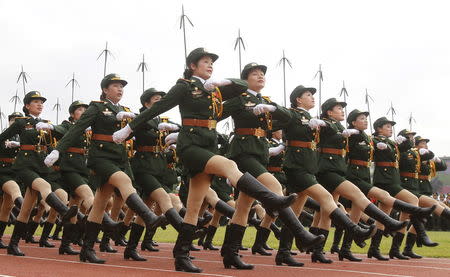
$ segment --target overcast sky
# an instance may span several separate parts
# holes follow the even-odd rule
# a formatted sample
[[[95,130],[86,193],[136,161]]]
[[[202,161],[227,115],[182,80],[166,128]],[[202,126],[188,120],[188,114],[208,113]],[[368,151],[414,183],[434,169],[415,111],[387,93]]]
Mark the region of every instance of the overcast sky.
[[[392,101],[396,110],[397,132],[403,128],[409,128],[408,121],[411,111],[416,121],[412,129],[431,139],[430,148],[440,155],[450,155],[448,111],[449,107],[450,47],[448,6],[445,1],[332,1],[178,1],[14,1],[0,0],[0,81],[2,86],[0,106],[4,114],[12,113],[14,107],[9,101],[17,89],[23,99],[23,87],[16,82],[22,64],[30,77],[26,90],[38,90],[48,99],[43,117],[55,122],[57,116],[52,110],[58,96],[62,105],[60,120],[67,117],[71,98],[70,87],[65,87],[74,72],[81,88],[76,87],[75,98],[85,101],[97,100],[100,93],[99,85],[103,74],[103,59],[96,60],[107,40],[114,57],[108,61],[107,72],[116,72],[129,81],[122,103],[136,111],[140,108],[139,97],[142,91],[142,74],[136,71],[144,53],[149,67],[145,86],[168,90],[182,74],[184,63],[183,37],[178,25],[182,2],[195,27],[187,26],[188,51],[198,47],[204,47],[220,56],[215,65],[213,78],[238,77],[238,54],[233,48],[239,27],[246,46],[242,56],[243,64],[253,62],[268,65],[267,85],[263,92],[279,103],[283,103],[283,88],[282,69],[278,64],[284,50],[293,67],[287,69],[287,94],[297,85],[318,86],[318,79],[313,78],[321,63],[324,76],[322,90],[323,98],[338,97],[344,80],[349,94],[349,110],[356,108],[365,110],[364,94],[366,87],[375,102],[370,104],[373,119],[386,115]],[[179,117],[177,108],[167,113],[177,121]]]

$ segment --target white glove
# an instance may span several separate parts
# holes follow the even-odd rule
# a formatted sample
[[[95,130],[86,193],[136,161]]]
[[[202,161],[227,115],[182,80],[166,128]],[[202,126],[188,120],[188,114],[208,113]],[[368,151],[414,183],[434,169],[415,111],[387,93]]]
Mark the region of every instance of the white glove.
[[[342,135],[347,138],[348,137],[352,136],[350,135],[355,135],[360,133],[359,130],[355,129],[344,129],[346,130],[342,131]]]
[[[263,113],[269,112],[273,112],[275,111],[277,107],[273,105],[263,104],[257,104],[253,109],[253,113],[258,116],[259,115]]]
[[[20,147],[20,142],[14,141],[5,141],[5,144],[6,148],[15,148]]]
[[[441,159],[439,157],[435,156],[433,159],[434,162],[441,163]]]
[[[388,148],[387,144],[386,144],[382,142],[378,142],[377,145],[376,145],[379,150],[384,150]]]
[[[397,136],[395,139],[396,143],[399,144],[400,144],[407,140],[407,138],[403,136]]]
[[[419,150],[419,154],[422,155],[429,153],[429,150],[424,148],[420,148]]]
[[[179,130],[179,128],[176,124],[168,123],[159,123],[158,126],[158,130],[163,131],[174,131]]]
[[[178,135],[179,135],[178,131],[177,133],[172,133],[166,136],[165,141],[166,145],[167,145],[171,144],[176,143]]]
[[[59,152],[58,150],[54,150],[48,155],[47,155],[44,161],[44,162],[47,167],[51,167],[59,158]]]
[[[92,130],[91,126],[90,126],[86,128],[85,131],[86,132],[88,132]]]
[[[282,144],[279,145],[275,147],[270,147],[269,150],[269,155],[272,156],[276,156],[280,154],[285,148],[286,147]]]
[[[176,150],[176,144],[173,144],[169,145],[168,149],[172,150]]]
[[[132,132],[132,130],[129,126],[128,123],[125,127],[113,133],[112,138],[113,136],[113,141],[118,144],[123,142]]]
[[[137,116],[133,113],[131,112],[119,111],[121,112],[117,113],[116,118],[117,120],[121,121],[125,119],[131,118],[132,119],[136,117]]]
[[[325,121],[321,120],[322,119],[313,118],[311,119],[310,120],[308,124],[311,129],[317,129],[321,126],[326,126],[326,125]]]
[[[215,89],[216,87],[225,86],[232,84],[232,81],[231,81],[227,79],[223,79],[219,80],[207,79],[203,86],[206,90],[211,91]]]
[[[36,130],[53,130],[54,128],[55,127],[51,124],[42,122],[38,122],[36,125]]]

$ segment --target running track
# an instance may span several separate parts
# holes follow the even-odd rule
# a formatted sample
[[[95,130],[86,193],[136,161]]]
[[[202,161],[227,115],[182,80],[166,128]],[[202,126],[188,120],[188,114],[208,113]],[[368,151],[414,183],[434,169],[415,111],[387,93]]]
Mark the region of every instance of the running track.
[[[103,276],[113,277],[118,276],[162,276],[166,277],[181,276],[213,276],[217,277],[240,276],[244,277],[305,276],[311,277],[320,276],[344,276],[348,277],[359,276],[394,276],[398,277],[415,276],[450,276],[450,259],[432,258],[424,258],[420,260],[410,260],[406,261],[394,260],[387,262],[381,262],[365,258],[361,263],[338,261],[337,255],[328,254],[335,262],[329,265],[311,263],[309,255],[301,254],[294,257],[298,260],[306,264],[298,268],[283,266],[275,266],[273,257],[268,257],[251,255],[251,251],[241,251],[245,261],[256,265],[255,269],[250,271],[243,271],[232,269],[224,269],[220,255],[217,251],[210,251],[190,252],[195,258],[194,263],[205,270],[200,274],[183,273],[174,271],[172,255],[172,244],[160,243],[159,252],[139,252],[149,261],[145,262],[125,261],[123,257],[124,247],[114,247],[119,249],[118,253],[112,254],[100,253],[96,245],[97,255],[107,260],[107,264],[101,265],[80,263],[77,256],[58,255],[57,248],[40,248],[36,245],[26,244],[21,241],[20,248],[27,255],[23,257],[17,257],[6,255],[6,250],[0,250],[0,277],[16,276],[21,277],[39,276],[66,277],[75,276],[79,277],[90,276],[98,277]]]

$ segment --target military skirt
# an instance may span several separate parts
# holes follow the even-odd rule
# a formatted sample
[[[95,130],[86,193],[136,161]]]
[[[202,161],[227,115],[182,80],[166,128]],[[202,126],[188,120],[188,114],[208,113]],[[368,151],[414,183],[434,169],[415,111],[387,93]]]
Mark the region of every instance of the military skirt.
[[[132,181],[133,186],[135,186],[134,177],[129,161],[122,162],[124,161],[117,161],[109,159],[103,158],[95,158],[89,157],[87,166],[91,169],[91,174],[90,178],[91,186],[94,190],[99,187],[100,187],[104,184],[108,183],[111,176],[116,172],[121,171],[128,175],[128,176]]]
[[[369,192],[373,187],[373,186],[370,181],[370,169],[367,167],[362,167],[355,165],[349,165],[346,176],[347,180],[351,182],[355,185],[367,196]]]
[[[325,189],[331,193],[333,193],[340,184],[347,180],[345,175],[339,172],[327,171],[322,171],[317,174],[317,178],[319,182]]]
[[[418,190],[421,195],[432,196],[433,194],[433,190],[430,181],[426,180],[419,180]]]
[[[227,202],[233,199],[231,195],[233,194],[233,190],[231,186],[226,182],[226,178],[217,176],[214,176],[212,182],[211,189],[213,189],[217,194],[219,199],[225,202]]]
[[[285,173],[287,178],[286,189],[286,193],[298,193],[303,191],[314,185],[319,184],[316,178],[316,176],[303,168],[284,168]]]

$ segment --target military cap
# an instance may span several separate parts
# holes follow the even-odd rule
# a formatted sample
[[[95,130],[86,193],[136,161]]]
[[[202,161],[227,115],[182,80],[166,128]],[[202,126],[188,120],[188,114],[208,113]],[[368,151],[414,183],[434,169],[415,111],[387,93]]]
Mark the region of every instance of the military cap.
[[[242,80],[246,80],[247,79],[250,72],[255,69],[260,69],[265,75],[268,67],[264,65],[260,65],[256,63],[250,63],[246,65],[245,66],[241,73],[241,78]]]
[[[430,140],[429,139],[422,137],[419,135],[415,137],[415,145],[418,145],[421,141],[425,141],[427,144]]]
[[[143,107],[146,101],[147,102],[148,102],[152,96],[157,95],[165,96],[166,93],[162,91],[157,90],[154,88],[150,88],[146,90],[145,90],[141,96],[140,97],[140,101]]]
[[[18,112],[13,112],[12,114],[8,115],[8,121],[9,121],[13,118],[19,117],[23,117],[24,115],[22,113]]]
[[[208,52],[206,49],[202,48],[196,48],[190,52],[186,59],[186,63],[189,68],[189,66],[191,63],[195,63],[194,64],[199,61],[202,57],[207,56],[211,57],[214,63],[218,58],[218,55]]]
[[[29,104],[32,100],[39,99],[45,102],[47,99],[40,94],[40,92],[36,91],[29,91],[25,96],[23,102],[25,104]]]
[[[323,113],[326,113],[326,111],[332,110],[335,106],[340,105],[344,108],[345,106],[346,108],[347,104],[346,102],[341,102],[336,100],[338,99],[334,98],[329,98],[331,99],[327,99],[322,105],[321,108]]]
[[[377,127],[381,127],[385,124],[389,123],[393,126],[397,123],[394,121],[389,120],[385,117],[380,117],[382,118],[378,118],[373,124],[374,129],[379,128]]]
[[[347,118],[347,123],[350,125],[352,125],[352,122],[356,120],[358,116],[363,114],[367,116],[369,115],[369,112],[365,111],[361,111],[357,109],[353,109],[349,114]]]
[[[398,134],[398,136],[408,137],[406,136],[410,135],[414,135],[412,136],[416,135],[416,132],[410,131],[406,129],[401,130]]]
[[[89,105],[79,100],[75,101],[69,106],[69,113],[73,113],[78,107],[83,107],[87,108]]]
[[[121,83],[124,86],[126,86],[128,82],[122,79],[118,74],[112,73],[113,74],[109,74],[104,77],[101,82],[101,89],[106,88],[110,85],[109,84],[117,82]]]
[[[316,89],[311,87],[304,87],[303,85],[299,85],[292,91],[290,95],[290,99],[291,105],[296,106],[297,104],[297,98],[302,96],[302,94],[308,91],[314,94],[316,93]]]

